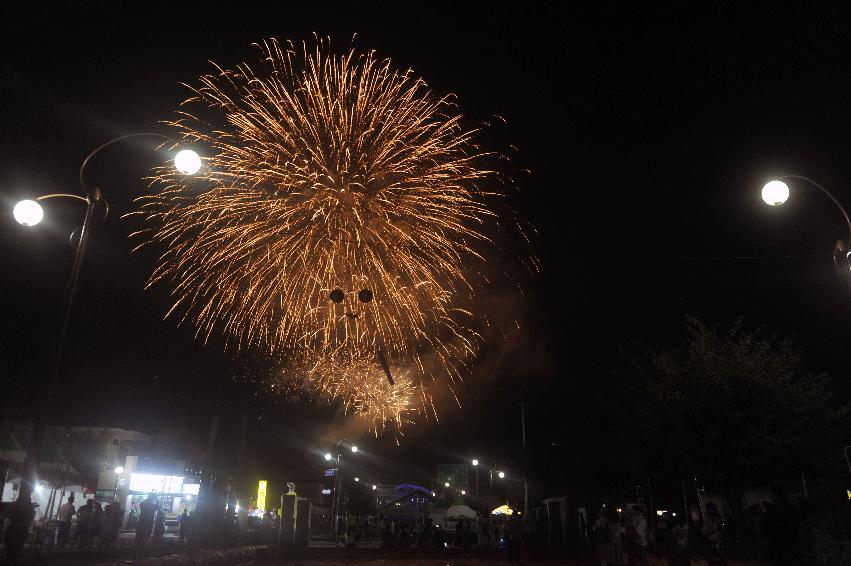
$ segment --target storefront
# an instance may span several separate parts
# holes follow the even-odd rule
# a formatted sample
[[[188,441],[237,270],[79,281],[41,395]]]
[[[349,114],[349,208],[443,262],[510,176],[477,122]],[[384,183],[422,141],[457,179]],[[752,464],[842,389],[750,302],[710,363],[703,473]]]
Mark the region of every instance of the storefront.
[[[177,476],[132,472],[130,477],[128,494],[125,503],[125,528],[134,528],[139,516],[141,503],[154,493],[159,509],[165,513],[166,523],[175,522],[185,508],[190,514],[194,512],[200,487],[199,480]]]

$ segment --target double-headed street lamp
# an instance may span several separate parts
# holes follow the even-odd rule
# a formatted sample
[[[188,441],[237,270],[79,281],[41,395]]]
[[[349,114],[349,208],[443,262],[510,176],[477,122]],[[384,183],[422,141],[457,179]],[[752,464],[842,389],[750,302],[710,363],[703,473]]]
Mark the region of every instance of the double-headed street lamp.
[[[338,516],[340,513],[340,492],[342,487],[341,472],[341,455],[344,446],[348,446],[352,453],[357,453],[358,447],[345,438],[336,443],[333,449],[324,455],[325,461],[332,461],[336,456],[336,464],[334,490],[332,501],[332,518],[331,533],[335,540],[338,534]],[[377,486],[373,486],[374,491]]]
[[[851,292],[851,248],[851,220],[848,213],[838,200],[822,185],[804,176],[790,174],[768,182],[762,189],[762,199],[771,206],[778,206],[784,204],[790,196],[790,189],[785,180],[792,179],[801,181],[820,190],[834,203],[843,216],[849,231],[848,240],[838,240],[834,248],[833,257],[835,266],[840,277],[846,284]]]
[[[30,517],[30,513],[23,507],[30,504],[33,488],[36,484],[40,453],[43,446],[47,415],[51,413],[54,399],[60,381],[63,356],[67,331],[71,317],[80,272],[85,253],[91,226],[95,218],[96,210],[102,207],[104,216],[108,213],[108,205],[102,196],[101,190],[97,187],[88,189],[85,183],[84,175],[88,164],[94,156],[107,147],[119,141],[133,137],[150,136],[157,137],[173,142],[169,137],[153,133],[133,133],[109,140],[89,153],[82,163],[79,172],[80,184],[84,195],[64,193],[57,193],[44,195],[17,203],[13,209],[13,215],[16,221],[25,226],[33,227],[43,221],[44,215],[40,202],[52,198],[69,198],[86,203],[86,209],[68,284],[66,290],[64,316],[57,343],[51,372],[45,391],[45,397],[35,414],[27,457],[24,464],[24,472],[17,501],[24,513],[20,517]],[[176,154],[174,158],[175,167],[183,174],[190,175],[197,173],[201,168],[201,158],[192,150],[184,149]],[[31,519],[27,518],[27,526]]]

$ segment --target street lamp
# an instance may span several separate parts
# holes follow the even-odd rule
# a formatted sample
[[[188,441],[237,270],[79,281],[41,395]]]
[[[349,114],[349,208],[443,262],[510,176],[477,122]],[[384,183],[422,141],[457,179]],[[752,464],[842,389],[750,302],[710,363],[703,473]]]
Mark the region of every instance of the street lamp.
[[[75,199],[86,203],[86,209],[68,284],[66,288],[64,315],[56,347],[51,371],[44,393],[43,401],[34,415],[29,446],[24,464],[23,478],[16,502],[21,508],[21,513],[13,513],[14,528],[23,530],[29,528],[31,517],[29,506],[36,480],[40,457],[44,441],[47,416],[52,413],[54,397],[59,386],[64,349],[67,331],[70,321],[80,273],[96,208],[104,207],[104,215],[108,213],[108,205],[102,197],[101,190],[97,187],[88,190],[84,178],[86,168],[91,159],[104,149],[119,141],[133,137],[150,136],[159,137],[174,142],[169,137],[153,133],[134,133],[112,139],[102,144],[89,153],[82,162],[79,172],[80,185],[85,195],[61,193],[44,195],[17,203],[13,209],[13,215],[16,221],[25,226],[36,226],[44,218],[44,212],[38,201],[58,197]],[[184,154],[184,159],[190,159],[190,154]]]
[[[356,453],[358,450],[357,446],[347,439],[341,439],[335,445],[333,449],[324,455],[326,461],[332,460],[336,454],[336,464],[334,488],[334,492],[332,502],[332,534],[335,540],[339,533],[338,524],[338,516],[340,513],[340,494],[342,486],[341,473],[341,462],[340,458],[343,445],[347,443],[352,453]]]
[[[788,186],[785,182],[778,180],[772,180],[765,185],[762,190],[762,199],[768,204],[772,206],[777,206],[785,203],[789,196],[789,190]]]
[[[34,226],[41,222],[44,216],[42,207],[36,200],[24,200],[17,203],[13,210],[13,216],[18,223],[25,226]]]
[[[114,496],[113,494],[114,501],[118,501],[118,495],[119,475],[124,472],[124,466],[117,466],[114,470],[115,476],[116,474],[114,489]]]
[[[472,465],[474,466],[475,470],[475,492],[478,497],[479,493],[479,460],[475,458],[472,461]]]
[[[843,216],[849,231],[848,240],[837,240],[833,254],[834,264],[840,277],[846,284],[851,292],[851,242],[851,219],[843,206],[824,186],[804,176],[790,174],[768,182],[762,189],[762,198],[768,204],[774,206],[782,205],[789,198],[790,190],[784,179],[794,179],[802,181],[822,191],[836,206]]]
[[[503,471],[499,471],[498,473],[498,477],[501,479],[504,479],[505,477],[505,473]]]

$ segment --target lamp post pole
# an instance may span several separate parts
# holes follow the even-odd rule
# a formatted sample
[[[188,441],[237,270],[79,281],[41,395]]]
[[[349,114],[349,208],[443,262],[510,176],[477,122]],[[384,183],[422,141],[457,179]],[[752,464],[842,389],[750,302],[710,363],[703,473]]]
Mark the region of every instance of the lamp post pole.
[[[108,213],[108,206],[97,186],[88,191],[84,179],[86,167],[94,156],[107,147],[119,141],[132,137],[153,136],[172,141],[168,136],[147,132],[127,134],[110,140],[91,151],[82,162],[79,172],[80,183],[85,195],[65,194],[51,194],[38,197],[36,201],[58,197],[72,198],[86,203],[86,210],[65,295],[64,315],[53,357],[52,367],[44,393],[44,400],[35,412],[19,491],[11,515],[11,523],[6,533],[7,557],[14,563],[23,548],[33,516],[31,497],[37,483],[39,465],[47,428],[47,420],[53,409],[55,398],[61,383],[63,357],[67,333],[71,318],[80,274],[96,209],[99,205],[103,205]],[[25,202],[24,218],[18,218],[18,206],[15,210],[15,218],[23,224],[31,226],[40,222],[42,213],[38,202]],[[184,174],[194,174],[201,168],[201,161],[196,153],[186,150],[194,156],[194,163],[184,167]],[[34,212],[38,215],[26,217]]]
[[[37,481],[41,452],[44,442],[47,419],[53,407],[54,400],[60,380],[64,350],[69,323],[71,319],[78,283],[79,276],[85,254],[95,208],[102,200],[101,190],[96,187],[85,196],[87,206],[70,276],[66,289],[65,308],[50,375],[45,392],[44,401],[36,412],[31,433],[30,443],[24,465],[24,472],[16,503],[22,513],[30,504],[31,496]],[[46,195],[38,200],[57,196],[74,196],[72,195]]]

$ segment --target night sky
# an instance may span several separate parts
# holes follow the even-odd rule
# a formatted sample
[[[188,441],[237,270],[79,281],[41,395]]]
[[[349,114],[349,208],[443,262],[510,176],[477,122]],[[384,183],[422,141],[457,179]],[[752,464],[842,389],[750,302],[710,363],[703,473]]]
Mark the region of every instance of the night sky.
[[[532,171],[519,179],[518,211],[539,231],[534,243],[543,271],[526,285],[521,339],[484,345],[482,372],[462,387],[463,408],[444,406],[442,421],[409,426],[398,447],[393,436],[359,439],[392,482],[407,478],[399,462],[430,472],[434,463],[488,456],[512,466],[519,444],[519,402],[525,398],[532,446],[551,453],[554,462],[593,467],[594,462],[581,462],[583,446],[617,450],[617,439],[595,437],[592,429],[618,380],[618,348],[634,343],[669,344],[681,341],[684,316],[694,314],[711,323],[728,324],[740,315],[750,329],[764,324],[780,335],[796,335],[809,369],[831,373],[839,399],[851,397],[846,368],[851,294],[838,281],[830,256],[836,239],[848,237],[841,215],[824,196],[804,185],[794,185],[787,206],[769,209],[758,196],[763,183],[783,173],[796,173],[817,179],[851,207],[851,105],[851,9],[800,10],[766,4],[759,9],[712,4],[688,11],[628,12],[616,8],[532,7],[521,3],[344,5],[278,3],[269,8],[234,2],[226,9],[184,11],[145,2],[119,11],[110,3],[88,3],[85,9],[7,2],[0,12],[0,202],[0,305],[5,323],[1,362],[3,417],[16,421],[29,419],[42,394],[61,317],[62,291],[73,257],[67,236],[82,220],[83,206],[55,201],[45,206],[49,220],[34,230],[21,227],[10,216],[16,200],[51,192],[79,192],[77,169],[88,151],[114,136],[141,131],[166,131],[157,121],[168,118],[188,91],[179,85],[211,70],[209,59],[225,67],[255,58],[251,43],[268,37],[310,41],[313,31],[345,47],[356,33],[355,43],[423,76],[437,93],[456,92],[462,112],[475,122],[503,115],[499,136],[518,148],[511,165]],[[322,447],[335,434],[333,409],[267,408],[251,386],[233,381],[257,360],[234,359],[215,338],[205,345],[194,339],[192,329],[161,318],[167,308],[168,288],[142,289],[155,257],[148,253],[130,254],[133,222],[119,219],[134,196],[147,190],[143,177],[160,159],[150,141],[111,147],[91,164],[87,180],[101,187],[114,212],[93,234],[80,285],[66,361],[65,384],[53,422],[150,429],[177,424],[195,430],[201,439],[211,416],[220,411],[231,434],[243,413],[252,414],[251,462],[293,467],[302,450]]]

